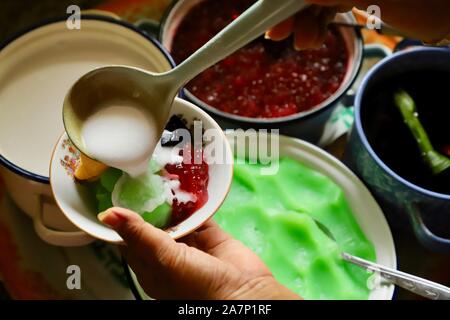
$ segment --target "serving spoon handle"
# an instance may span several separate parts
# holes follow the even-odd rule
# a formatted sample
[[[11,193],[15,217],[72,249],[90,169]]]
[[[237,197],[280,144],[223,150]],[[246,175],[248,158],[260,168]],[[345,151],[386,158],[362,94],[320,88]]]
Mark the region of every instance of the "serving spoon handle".
[[[450,300],[450,288],[434,282],[415,276],[396,270],[371,262],[351,255],[347,253],[342,253],[341,256],[346,261],[364,268],[367,270],[378,273],[381,277],[389,282],[423,297],[434,300]]]
[[[165,73],[160,74],[161,80],[166,80],[165,84],[172,87],[176,91],[196,76],[211,66],[222,60],[228,56],[257,38],[270,28],[286,19],[302,9],[308,6],[304,0],[259,0],[197,51],[175,68]]]
[[[432,300],[450,300],[450,288],[434,282],[415,276],[390,268],[375,263],[352,255],[348,253],[341,252],[342,259],[348,262],[361,267],[368,271],[378,273],[381,277],[389,282],[416,294]],[[313,219],[318,228],[331,240],[337,244],[336,239],[330,230],[326,226],[316,219]]]

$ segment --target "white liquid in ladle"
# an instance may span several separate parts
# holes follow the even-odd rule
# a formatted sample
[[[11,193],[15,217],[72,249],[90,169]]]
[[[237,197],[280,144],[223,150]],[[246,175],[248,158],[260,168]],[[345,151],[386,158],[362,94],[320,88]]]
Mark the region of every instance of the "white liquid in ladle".
[[[123,103],[118,104],[116,103],[101,109],[89,117],[83,125],[81,133],[86,150],[93,158],[111,167],[114,167],[123,171],[134,177],[138,176],[147,172],[149,161],[156,145],[160,139],[157,129],[157,125],[154,119],[137,107]]]

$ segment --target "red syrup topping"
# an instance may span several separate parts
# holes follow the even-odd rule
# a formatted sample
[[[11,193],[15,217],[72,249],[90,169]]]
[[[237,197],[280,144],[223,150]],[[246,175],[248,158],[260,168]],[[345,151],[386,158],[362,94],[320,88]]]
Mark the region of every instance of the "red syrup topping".
[[[327,99],[338,90],[346,74],[349,56],[344,40],[338,29],[333,27],[329,29],[325,44],[319,49],[302,51],[298,52],[293,48],[292,39],[279,42],[259,38],[237,52],[204,72],[187,84],[186,88],[199,99],[220,110],[232,114],[255,118],[274,118],[287,116],[311,109]],[[172,54],[177,63],[182,62],[254,2],[247,0],[230,0],[226,1],[206,0],[191,9],[179,26],[175,36],[172,48]]]
[[[208,199],[208,192],[207,190],[209,178],[208,169],[208,165],[204,160],[202,155],[200,163],[196,164],[194,160],[190,161],[184,161],[180,164],[169,164],[164,167],[168,174],[177,176],[180,182],[180,189],[189,193],[195,196],[196,200],[184,203],[180,202],[175,198],[172,205],[172,218],[171,225],[176,225],[189,217],[206,203]],[[180,152],[182,156],[186,148]],[[190,154],[183,157],[189,156],[192,159],[191,153]]]

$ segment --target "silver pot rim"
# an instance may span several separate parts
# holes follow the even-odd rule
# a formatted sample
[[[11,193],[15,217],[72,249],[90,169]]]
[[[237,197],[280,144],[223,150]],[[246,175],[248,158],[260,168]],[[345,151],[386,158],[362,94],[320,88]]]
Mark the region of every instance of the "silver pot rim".
[[[224,119],[237,123],[241,123],[247,125],[252,124],[256,126],[261,126],[273,125],[298,121],[308,119],[324,112],[331,108],[335,103],[341,99],[354,83],[358,76],[362,67],[364,52],[364,46],[361,32],[354,28],[351,32],[354,34],[353,41],[354,52],[348,73],[346,82],[341,84],[340,88],[332,95],[327,99],[310,110],[283,117],[275,118],[255,118],[236,115],[222,111],[206,103],[198,98],[184,87],[182,90],[183,95],[189,100],[215,116]],[[187,0],[174,0],[169,6],[164,15],[161,21],[160,30],[158,39],[163,46],[170,52],[170,48],[166,47],[168,26],[172,23],[173,17]],[[339,14],[344,19],[352,23],[357,23],[356,18],[350,13]],[[205,0],[195,0],[197,1],[188,0],[194,5]]]

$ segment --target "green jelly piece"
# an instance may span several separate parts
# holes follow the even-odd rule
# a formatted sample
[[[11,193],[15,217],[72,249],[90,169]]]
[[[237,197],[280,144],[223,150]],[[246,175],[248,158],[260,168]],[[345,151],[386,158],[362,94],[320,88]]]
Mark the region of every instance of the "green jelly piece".
[[[109,193],[104,193],[102,194],[98,194],[96,195],[97,201],[97,207],[98,213],[102,212],[112,207],[113,207],[113,205],[111,199],[111,194]]]
[[[161,229],[165,228],[169,225],[172,211],[172,207],[168,204],[164,203],[158,207],[152,212],[144,212],[142,215],[143,219],[147,222],[158,228],[162,228]]]
[[[293,159],[285,157],[280,159],[279,170],[276,175],[260,175],[261,164],[235,164],[233,183],[229,194],[214,218],[222,228],[254,251],[266,264],[279,281],[306,299],[367,299],[370,293],[367,282],[370,275],[364,270],[343,261],[338,252],[344,251],[374,262],[376,258],[374,246],[367,239],[358,225],[342,190],[330,178],[313,170]],[[337,242],[332,241],[317,226],[313,219],[321,221],[333,234]]]
[[[123,174],[121,170],[113,168],[109,168],[101,175],[100,180],[101,185],[110,193],[112,193],[115,185],[119,179],[122,175]]]
[[[161,167],[157,162],[152,159],[149,163],[149,166],[150,172],[155,173],[160,172],[162,168]]]
[[[95,194],[95,198],[97,209],[97,213],[99,213],[106,210],[107,209],[112,207],[111,194],[111,193],[102,186],[99,180],[97,180],[97,181],[89,183],[89,189],[94,196]]]
[[[100,181],[97,180],[97,181],[91,183],[90,187],[96,195],[99,194],[107,193],[108,191],[101,185]]]
[[[121,206],[142,214],[145,210],[148,201],[154,200],[162,197],[163,189],[163,181],[161,177],[157,175],[149,174],[137,178],[133,178],[127,175],[121,183],[121,187],[118,200]]]

